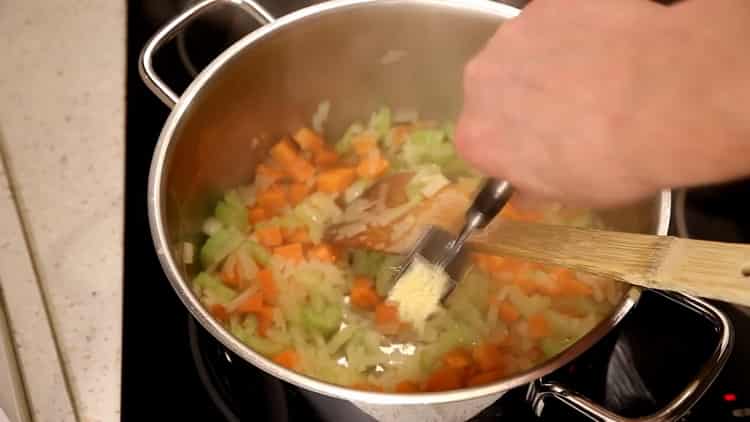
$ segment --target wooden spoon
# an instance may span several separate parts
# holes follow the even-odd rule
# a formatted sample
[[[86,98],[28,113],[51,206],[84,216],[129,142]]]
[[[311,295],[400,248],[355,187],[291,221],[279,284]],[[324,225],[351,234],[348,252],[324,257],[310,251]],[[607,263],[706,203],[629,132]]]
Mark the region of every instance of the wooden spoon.
[[[502,256],[513,256],[547,264],[557,265],[649,288],[668,290],[750,306],[750,245],[685,239],[667,236],[625,233],[551,225],[515,222],[497,218],[487,229],[470,237],[466,245],[472,251]],[[411,214],[416,222],[412,228],[394,238],[389,237],[391,227],[378,227],[376,241],[372,230],[367,230],[350,239],[338,239],[342,243],[392,253],[407,254],[427,225],[436,225],[454,232],[461,223],[464,212],[471,202],[471,195],[464,189],[449,186],[416,208]]]

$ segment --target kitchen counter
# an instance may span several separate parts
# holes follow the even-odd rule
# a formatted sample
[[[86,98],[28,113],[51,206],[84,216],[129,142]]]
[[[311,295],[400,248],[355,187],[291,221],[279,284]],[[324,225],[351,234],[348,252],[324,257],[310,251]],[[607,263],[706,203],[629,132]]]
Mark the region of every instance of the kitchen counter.
[[[8,0],[0,3],[0,49],[4,57],[0,72],[0,149],[4,164],[0,169],[0,285],[31,413],[36,421],[112,421],[119,420],[124,163],[125,47],[125,1]]]

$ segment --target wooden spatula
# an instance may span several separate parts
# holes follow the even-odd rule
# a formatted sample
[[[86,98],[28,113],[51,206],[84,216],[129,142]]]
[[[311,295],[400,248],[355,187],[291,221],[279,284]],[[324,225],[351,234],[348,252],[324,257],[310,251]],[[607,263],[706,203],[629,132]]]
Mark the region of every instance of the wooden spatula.
[[[466,245],[469,250],[502,256],[512,256],[543,263],[562,266],[649,288],[668,290],[750,306],[750,245],[684,239],[667,236],[625,233],[551,225],[524,223],[496,219],[486,229],[471,236]],[[350,239],[338,239],[342,243],[393,253],[408,253],[427,225],[435,225],[455,231],[472,199],[466,192],[448,187],[412,212],[413,219],[419,223],[394,239],[388,239],[389,227],[378,227],[377,241],[371,241],[371,231],[366,231]]]
[[[497,255],[515,256],[543,263],[563,266],[649,288],[668,290],[750,306],[750,245],[685,239],[675,237],[615,232],[550,225],[502,221],[492,229],[478,233],[469,240],[467,247],[474,251]]]

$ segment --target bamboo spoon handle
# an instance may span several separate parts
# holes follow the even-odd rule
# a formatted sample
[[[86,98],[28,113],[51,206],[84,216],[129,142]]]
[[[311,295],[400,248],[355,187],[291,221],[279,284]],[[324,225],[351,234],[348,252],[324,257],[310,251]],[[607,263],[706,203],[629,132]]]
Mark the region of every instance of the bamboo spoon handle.
[[[469,239],[467,247],[475,251],[495,255],[520,257],[543,263],[563,266],[649,288],[668,290],[750,306],[750,245],[685,239],[673,237],[603,231],[559,226],[503,221],[494,228],[476,234]]]

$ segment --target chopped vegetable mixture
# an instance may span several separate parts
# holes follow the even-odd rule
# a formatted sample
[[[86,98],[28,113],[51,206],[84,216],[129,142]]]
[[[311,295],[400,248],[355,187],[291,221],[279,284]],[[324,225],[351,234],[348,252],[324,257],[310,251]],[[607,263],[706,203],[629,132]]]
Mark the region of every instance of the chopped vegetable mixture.
[[[416,222],[408,216],[410,210],[448,185],[480,179],[455,153],[452,124],[420,120],[395,122],[387,106],[375,112],[366,123],[354,122],[337,142],[330,143],[321,134],[330,103],[324,103],[324,113],[315,113],[314,129],[302,128],[274,144],[266,161],[256,167],[254,181],[226,192],[202,227],[206,237],[195,263],[202,270],[193,280],[193,289],[207,309],[242,342],[282,366],[328,382],[364,390],[406,393],[449,390],[490,383],[530,368],[558,354],[590,330],[609,313],[622,296],[623,288],[614,282],[559,268],[506,258],[475,255],[470,269],[441,307],[418,329],[400,319],[399,304],[385,300],[401,258],[365,250],[342,248],[324,238],[326,229],[335,224],[351,236],[373,226],[392,224],[405,230]],[[598,225],[594,215],[587,211],[564,209],[553,204],[540,209],[526,210],[512,201],[501,214],[501,218],[585,226]],[[387,192],[376,182],[391,177],[404,182]]]

